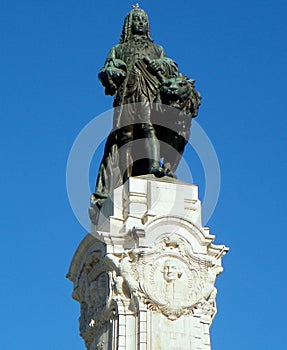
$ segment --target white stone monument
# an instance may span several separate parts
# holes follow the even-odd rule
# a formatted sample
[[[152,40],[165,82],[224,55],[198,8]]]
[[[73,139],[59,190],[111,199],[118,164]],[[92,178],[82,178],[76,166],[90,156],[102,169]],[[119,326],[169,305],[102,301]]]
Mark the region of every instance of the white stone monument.
[[[222,272],[221,259],[229,249],[223,245],[213,245],[214,237],[201,223],[201,204],[198,198],[198,187],[165,177],[159,179],[151,175],[130,178],[125,184],[115,189],[110,197],[103,205],[97,226],[92,225],[91,231],[80,244],[74,256],[67,277],[74,283],[73,296],[81,305],[79,323],[80,333],[88,350],[209,350],[210,346],[209,328],[216,313],[216,291],[215,284],[216,276]]]

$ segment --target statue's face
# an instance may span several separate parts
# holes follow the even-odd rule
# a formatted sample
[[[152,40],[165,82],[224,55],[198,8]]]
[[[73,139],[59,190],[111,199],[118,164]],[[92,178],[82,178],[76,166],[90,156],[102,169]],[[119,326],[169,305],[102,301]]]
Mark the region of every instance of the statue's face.
[[[142,35],[147,33],[148,25],[148,21],[146,15],[143,13],[134,13],[132,16],[132,32],[133,34]]]
[[[167,260],[164,265],[163,268],[163,276],[166,281],[169,282],[175,281],[178,277],[180,272],[179,271],[177,264],[173,261],[171,261]]]

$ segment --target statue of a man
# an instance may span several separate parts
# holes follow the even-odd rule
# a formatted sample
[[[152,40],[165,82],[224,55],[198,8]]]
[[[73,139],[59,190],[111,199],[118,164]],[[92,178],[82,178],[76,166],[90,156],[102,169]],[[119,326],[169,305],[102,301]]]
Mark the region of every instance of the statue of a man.
[[[151,38],[148,17],[145,11],[135,5],[125,19],[119,44],[113,47],[110,51],[103,68],[99,71],[99,78],[105,88],[105,94],[114,96],[114,104],[113,129],[106,142],[103,158],[98,173],[95,192],[91,198],[90,217],[92,222],[96,222],[98,210],[106,199],[114,189],[122,184],[131,176],[150,174],[160,177],[165,175],[172,176],[182,154],[189,135],[186,131],[178,131],[178,125],[183,125],[182,129],[189,129],[192,118],[196,116],[201,96],[193,89],[193,81],[179,73],[177,65],[172,59],[166,57],[162,47],[155,44]],[[176,113],[163,114],[161,103],[167,104],[178,109]],[[173,152],[162,145],[161,151],[159,140],[174,148]],[[181,112],[188,115],[187,122],[182,121]],[[164,120],[159,123],[163,126],[157,126],[157,120]],[[157,113],[161,114],[160,118],[154,119]],[[159,159],[163,159],[162,167]],[[170,162],[171,166],[167,167]]]
[[[175,62],[165,56],[163,48],[153,43],[150,34],[149,23],[147,15],[144,11],[135,6],[125,19],[119,44],[112,48],[109,53],[104,66],[99,73],[99,78],[104,86],[106,95],[114,95],[114,102],[113,106],[120,108],[115,108],[113,128],[115,132],[116,142],[119,150],[125,144],[124,151],[119,153],[119,159],[120,169],[124,180],[132,175],[155,174],[157,177],[165,175],[160,167],[160,157],[159,144],[151,120],[151,112],[152,104],[155,100],[161,83],[160,79],[171,75],[177,70],[177,66]],[[137,150],[133,149],[133,140],[144,139],[144,158],[141,157],[137,162],[136,158],[140,155],[136,154]],[[133,164],[131,168],[131,158]]]

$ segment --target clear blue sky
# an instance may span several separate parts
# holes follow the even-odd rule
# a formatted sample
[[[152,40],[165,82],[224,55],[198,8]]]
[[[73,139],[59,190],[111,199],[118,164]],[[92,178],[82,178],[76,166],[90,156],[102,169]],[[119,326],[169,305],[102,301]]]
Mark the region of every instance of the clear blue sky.
[[[70,261],[77,246],[86,233],[73,214],[66,194],[65,181],[66,162],[73,142],[80,130],[93,118],[111,107],[113,100],[105,95],[96,77],[109,49],[118,42],[124,17],[133,5],[131,1],[84,1],[11,0],[2,2],[0,18],[1,43],[0,56],[1,174],[1,210],[0,263],[2,286],[0,290],[1,315],[0,326],[0,343],[3,350],[22,349],[37,350],[84,349],[84,344],[78,334],[79,305],[71,299],[72,285],[65,277]],[[152,36],[156,43],[163,45],[168,55],[177,61],[181,71],[195,79],[204,100],[197,120],[207,133],[215,148],[220,162],[222,179],[219,202],[212,218],[208,224],[218,243],[224,243],[232,249],[223,261],[225,271],[217,280],[219,310],[212,327],[212,350],[240,350],[244,349],[277,350],[287,349],[286,330],[286,194],[286,141],[287,5],[286,0],[224,0],[191,1],[147,0],[140,3],[150,16]],[[201,171],[197,170],[198,162],[194,158],[194,181],[202,187]]]

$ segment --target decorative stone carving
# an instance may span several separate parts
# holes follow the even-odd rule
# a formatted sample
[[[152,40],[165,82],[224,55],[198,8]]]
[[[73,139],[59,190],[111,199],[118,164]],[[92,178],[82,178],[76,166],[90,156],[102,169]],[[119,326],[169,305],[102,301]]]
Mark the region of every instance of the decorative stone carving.
[[[215,277],[221,270],[214,266],[211,260],[206,260],[200,259],[192,254],[192,248],[185,239],[175,234],[168,234],[164,236],[151,248],[143,250],[136,249],[125,252],[119,260],[117,264],[120,274],[115,281],[116,288],[115,289],[116,295],[126,298],[131,298],[135,296],[146,304],[148,309],[160,312],[170,319],[173,320],[184,314],[190,314],[195,307],[199,307],[203,302],[208,300],[214,288]]]
[[[108,350],[133,349],[146,350],[177,350],[185,348],[191,350],[210,350],[209,328],[216,313],[216,298],[215,278],[222,272],[221,257],[229,250],[225,246],[213,244],[214,236],[210,235],[208,229],[201,226],[200,214],[201,208],[197,195],[197,188],[193,185],[187,185],[175,180],[156,180],[152,177],[143,176],[136,178],[130,178],[127,183],[115,190],[112,197],[114,202],[106,202],[102,208],[107,218],[102,217],[98,226],[92,226],[91,234],[86,237],[80,245],[73,259],[68,276],[74,283],[73,297],[81,304],[81,315],[79,321],[81,335],[84,339],[88,350],[104,349]],[[172,205],[172,191],[176,194],[177,206]],[[163,215],[164,210],[168,215]]]
[[[145,302],[150,309],[161,312],[171,320],[178,318],[183,314],[188,314],[192,312],[192,309],[201,299],[210,295],[213,285],[209,280],[207,267],[209,262],[205,261],[201,261],[191,254],[191,248],[185,240],[179,236],[174,234],[170,234],[163,237],[154,248],[144,254],[141,264],[139,264],[141,282],[140,287],[145,296]]]

